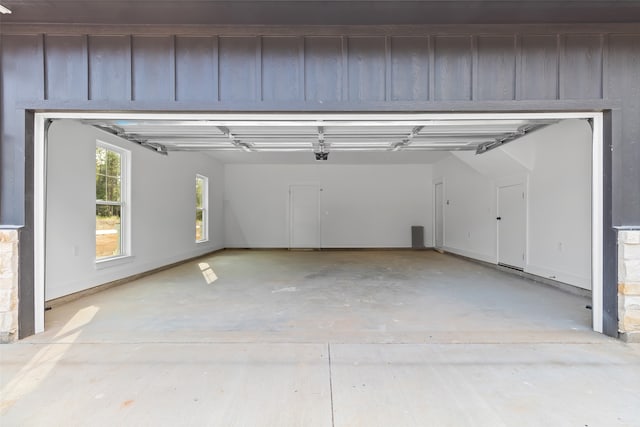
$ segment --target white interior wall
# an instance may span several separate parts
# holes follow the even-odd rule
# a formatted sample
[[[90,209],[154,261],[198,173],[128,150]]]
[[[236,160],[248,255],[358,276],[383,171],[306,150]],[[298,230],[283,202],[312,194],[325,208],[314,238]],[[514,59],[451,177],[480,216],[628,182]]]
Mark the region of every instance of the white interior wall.
[[[535,166],[529,175],[528,239],[530,243],[527,255],[527,271],[533,274],[551,278],[587,289],[591,289],[591,176],[592,165],[591,148],[592,131],[586,121],[572,120],[555,125],[557,136],[553,138],[547,138],[548,132],[541,131],[536,141]]]
[[[163,156],[116,137],[70,120],[62,120],[53,122],[49,131],[47,158],[46,248],[45,296],[48,300],[83,290],[104,283],[143,272],[224,247],[223,216],[223,168],[215,159],[195,153],[173,153]],[[95,261],[95,145],[96,139],[127,149],[131,152],[131,257],[124,262],[97,269]],[[209,242],[195,243],[195,177],[197,173],[209,177]]]
[[[444,190],[444,249],[458,254],[488,262],[495,262],[495,252],[496,240],[494,199],[491,194],[494,186],[491,180],[482,175],[455,156],[450,156],[434,165],[433,182],[443,182]]]
[[[269,165],[225,164],[225,223],[227,247],[261,247],[286,248],[289,244],[289,186],[293,184],[319,184],[322,189],[321,198],[321,246],[327,248],[411,247],[410,226],[415,225],[425,226],[425,244],[432,242],[432,204],[431,165],[336,165],[326,164],[304,165]]]
[[[527,189],[527,243],[525,272],[547,277],[587,289],[591,288],[591,131],[585,120],[566,120],[528,135],[499,149],[477,156],[467,153],[446,158],[434,164],[433,182],[444,181],[445,187],[445,222],[445,248],[452,252],[490,262],[497,262],[496,239],[496,186],[509,183],[523,182]]]

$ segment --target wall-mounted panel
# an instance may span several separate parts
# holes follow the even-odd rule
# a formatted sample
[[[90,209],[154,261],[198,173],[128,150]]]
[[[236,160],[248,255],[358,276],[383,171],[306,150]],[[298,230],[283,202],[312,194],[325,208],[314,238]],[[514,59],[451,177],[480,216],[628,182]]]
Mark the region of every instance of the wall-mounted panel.
[[[88,100],[88,74],[86,36],[56,36],[48,35],[45,40],[46,99],[53,100]]]
[[[471,100],[472,65],[471,38],[467,36],[439,36],[434,38],[435,56],[434,73],[435,71],[435,100],[442,100],[451,101],[458,100]]]
[[[477,98],[480,100],[511,100],[515,98],[515,45],[513,36],[481,36],[477,38],[478,55]]]
[[[622,104],[622,137],[614,147],[614,166],[613,187],[618,190],[614,196],[614,202],[616,217],[614,221],[618,224],[640,224],[640,196],[639,192],[640,170],[640,119],[640,35],[612,35],[609,39],[609,45],[607,77],[608,98],[620,100]]]
[[[173,37],[155,36],[135,36],[132,40],[132,47],[133,99],[137,101],[148,101],[173,100],[175,89],[175,58],[173,46]]]
[[[210,37],[176,37],[176,100],[211,101],[217,101],[218,80],[217,67],[217,39]]]
[[[416,100],[427,101],[429,94],[429,52],[428,39],[425,37],[391,37],[391,100]]]
[[[88,40],[89,60],[89,100],[105,100],[116,101],[131,100],[131,40],[129,36],[90,36]]]
[[[241,101],[256,100],[257,85],[256,74],[256,52],[258,40],[254,37],[221,37],[219,40],[219,85],[220,99],[223,101]]]
[[[522,99],[541,100],[546,99],[558,99],[558,49],[557,36],[553,35],[526,35],[521,37],[521,69],[519,77],[520,89],[519,97]]]
[[[277,101],[298,100],[302,98],[302,85],[300,73],[300,39],[296,37],[264,37],[262,40],[262,78],[263,100],[268,101]]]
[[[3,103],[2,113],[8,115],[8,118],[15,118],[16,104],[19,100],[44,100],[44,74],[43,51],[43,37],[39,35],[30,35],[24,36],[2,35],[2,48],[0,52],[2,56],[2,90],[1,94]],[[2,119],[0,126],[5,126],[12,123]]]
[[[630,137],[635,136],[635,140],[640,139],[640,106],[637,101],[640,100],[640,36],[634,35],[611,35],[609,41],[609,47],[607,79],[608,94],[610,98],[622,101],[625,108],[625,113],[628,113],[631,120],[625,124],[625,136]]]
[[[342,93],[342,47],[341,38],[337,37],[305,37],[305,99],[315,101],[336,101],[341,99]]]
[[[602,43],[600,35],[567,35],[564,41],[564,51],[561,57],[560,94],[562,99],[600,99],[602,95]]]
[[[385,98],[385,39],[382,37],[352,37],[348,39],[348,76],[349,100],[358,102],[363,101],[383,101]]]

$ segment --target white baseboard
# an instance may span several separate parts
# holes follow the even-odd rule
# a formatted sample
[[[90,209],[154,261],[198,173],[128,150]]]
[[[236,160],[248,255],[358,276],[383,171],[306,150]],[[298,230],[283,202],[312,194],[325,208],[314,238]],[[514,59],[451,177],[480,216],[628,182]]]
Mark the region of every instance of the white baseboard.
[[[547,268],[536,265],[527,264],[523,270],[527,273],[565,283],[582,289],[591,290],[591,278],[561,271]]]
[[[484,254],[478,253],[471,251],[446,246],[442,248],[444,251],[463,256],[468,258],[472,258],[478,260],[493,264],[496,264],[496,261],[494,257]]]
[[[222,245],[213,245],[200,248],[172,256],[145,262],[138,262],[134,261],[110,267],[106,267],[96,271],[95,275],[91,277],[65,283],[64,287],[59,287],[47,293],[45,301],[49,301],[100,286],[107,283],[116,281],[141,274],[173,264],[183,261],[201,256],[224,248]]]

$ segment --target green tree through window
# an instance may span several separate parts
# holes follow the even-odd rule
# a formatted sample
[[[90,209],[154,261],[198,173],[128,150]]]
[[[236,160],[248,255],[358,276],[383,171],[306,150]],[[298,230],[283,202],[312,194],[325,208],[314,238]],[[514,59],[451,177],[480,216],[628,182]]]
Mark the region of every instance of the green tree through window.
[[[122,210],[123,206],[122,195],[122,154],[102,145],[96,145],[96,152],[96,259],[118,256],[122,255]]]

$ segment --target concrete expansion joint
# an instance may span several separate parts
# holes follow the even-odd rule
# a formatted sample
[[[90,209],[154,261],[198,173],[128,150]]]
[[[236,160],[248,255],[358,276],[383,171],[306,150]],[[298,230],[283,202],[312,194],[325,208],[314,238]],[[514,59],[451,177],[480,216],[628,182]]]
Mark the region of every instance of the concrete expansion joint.
[[[335,426],[335,415],[334,404],[333,381],[332,373],[331,356],[331,343],[327,343],[327,353],[329,376],[329,389],[330,395],[331,417],[331,427]]]

